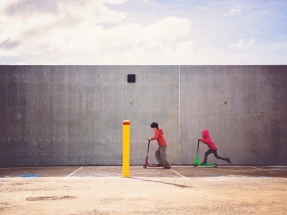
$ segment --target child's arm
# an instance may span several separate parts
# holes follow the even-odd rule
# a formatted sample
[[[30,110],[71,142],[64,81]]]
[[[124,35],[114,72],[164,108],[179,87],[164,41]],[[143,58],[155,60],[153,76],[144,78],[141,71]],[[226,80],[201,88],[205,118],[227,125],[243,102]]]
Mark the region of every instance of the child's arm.
[[[150,140],[153,141],[151,140],[156,140],[157,139],[159,135],[157,131],[155,131],[155,133],[153,137],[147,139]]]
[[[198,139],[199,141],[205,144],[209,143],[208,142],[208,140],[207,139],[199,138]]]

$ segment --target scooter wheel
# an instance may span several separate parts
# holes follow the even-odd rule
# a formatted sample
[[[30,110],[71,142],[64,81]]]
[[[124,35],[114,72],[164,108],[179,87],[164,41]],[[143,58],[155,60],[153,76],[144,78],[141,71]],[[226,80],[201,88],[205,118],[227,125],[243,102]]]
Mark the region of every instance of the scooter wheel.
[[[195,167],[197,167],[197,164],[192,165]]]
[[[216,164],[214,164],[214,168],[217,168],[219,166]]]
[[[144,166],[142,167],[146,169],[147,167],[147,165],[142,165]]]

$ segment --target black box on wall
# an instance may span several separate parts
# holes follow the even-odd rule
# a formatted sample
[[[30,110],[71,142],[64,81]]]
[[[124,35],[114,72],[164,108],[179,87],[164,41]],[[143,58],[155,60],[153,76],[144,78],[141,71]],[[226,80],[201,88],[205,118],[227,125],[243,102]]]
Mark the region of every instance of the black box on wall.
[[[130,83],[135,83],[136,81],[136,75],[134,74],[128,74],[127,77],[127,82]]]

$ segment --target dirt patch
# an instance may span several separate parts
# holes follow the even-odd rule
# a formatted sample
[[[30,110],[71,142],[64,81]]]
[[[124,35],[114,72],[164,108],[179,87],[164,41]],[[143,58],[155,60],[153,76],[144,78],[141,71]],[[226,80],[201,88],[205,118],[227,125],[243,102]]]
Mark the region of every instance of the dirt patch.
[[[61,200],[74,199],[77,197],[73,196],[41,196],[39,197],[29,197],[25,199],[28,201],[48,201]]]
[[[71,215],[111,215],[111,213],[109,213],[101,212],[97,210],[92,210],[92,211],[76,214],[68,214]],[[115,212],[112,214],[116,215],[118,213]]]
[[[6,202],[0,202],[0,212],[2,212],[8,209],[9,209],[10,204]]]

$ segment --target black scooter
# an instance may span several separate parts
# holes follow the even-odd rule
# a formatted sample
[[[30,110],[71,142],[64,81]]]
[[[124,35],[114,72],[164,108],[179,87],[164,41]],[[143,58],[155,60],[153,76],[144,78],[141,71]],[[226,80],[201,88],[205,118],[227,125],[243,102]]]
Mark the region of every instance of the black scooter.
[[[147,167],[152,168],[157,168],[161,167],[161,168],[164,166],[160,166],[155,164],[149,164],[148,160],[148,156],[150,144],[150,140],[148,140],[148,144],[147,153],[145,161],[145,165],[144,163],[143,168],[145,168],[146,170]]]

